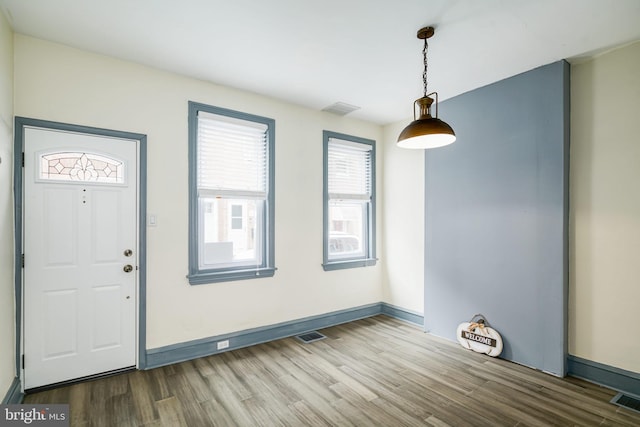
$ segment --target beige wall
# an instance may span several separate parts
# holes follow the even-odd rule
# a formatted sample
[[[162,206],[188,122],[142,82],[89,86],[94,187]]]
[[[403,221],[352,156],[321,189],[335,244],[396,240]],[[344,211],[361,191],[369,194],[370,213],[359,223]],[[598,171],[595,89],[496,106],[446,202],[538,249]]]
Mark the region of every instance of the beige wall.
[[[326,272],[322,268],[322,130],[329,130],[377,140],[382,149],[380,126],[295,106],[245,92],[201,81],[15,34],[15,115],[141,133],[148,135],[148,212],[157,215],[157,227],[148,227],[147,348],[152,348],[282,322],[381,301],[382,266]],[[276,122],[276,212],[275,216],[276,266],[278,270],[273,278],[190,286],[185,277],[188,271],[187,126],[187,104],[191,100],[273,118]],[[378,248],[382,247],[380,224],[378,230]],[[377,174],[382,177],[382,162],[380,158]],[[378,209],[378,224],[383,223]]]
[[[13,201],[12,197],[13,153],[13,34],[3,14],[0,12],[0,400],[4,399],[4,394],[8,389],[15,375],[15,339],[14,332],[15,328],[13,265],[14,258],[13,253]]]
[[[570,238],[569,353],[579,357],[635,372],[640,372],[640,341],[635,333],[640,311],[640,70],[640,43],[636,43],[600,56],[588,62],[573,66],[571,76],[571,115]]]
[[[385,172],[382,181],[382,191],[384,195],[383,216],[385,220],[383,230],[385,243],[382,254],[384,265],[383,298],[384,302],[422,314],[424,305],[424,151],[403,149],[396,147],[397,136],[411,120],[404,121],[385,126],[384,133],[383,155],[385,163]]]

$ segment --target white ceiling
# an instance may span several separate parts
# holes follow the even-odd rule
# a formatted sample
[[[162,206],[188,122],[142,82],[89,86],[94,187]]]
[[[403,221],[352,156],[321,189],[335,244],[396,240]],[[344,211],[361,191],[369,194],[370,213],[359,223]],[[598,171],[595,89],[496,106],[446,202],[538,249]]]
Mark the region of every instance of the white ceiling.
[[[422,41],[416,38],[417,29],[429,25],[436,26],[436,35],[429,40],[429,91],[437,90],[441,100],[563,58],[572,61],[640,39],[640,0],[253,0],[0,0],[0,7],[16,32],[265,95],[318,110],[338,101],[362,107],[348,116],[383,124],[410,118],[414,100],[422,95]]]

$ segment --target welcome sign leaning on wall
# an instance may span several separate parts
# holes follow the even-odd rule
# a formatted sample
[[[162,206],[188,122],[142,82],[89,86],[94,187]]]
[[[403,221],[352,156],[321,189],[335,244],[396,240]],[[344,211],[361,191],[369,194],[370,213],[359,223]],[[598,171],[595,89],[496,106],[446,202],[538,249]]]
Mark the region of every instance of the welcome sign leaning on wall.
[[[464,322],[459,325],[456,332],[456,336],[459,343],[465,348],[494,357],[500,356],[503,346],[501,335],[494,329],[490,327],[484,316],[477,314],[468,322]]]

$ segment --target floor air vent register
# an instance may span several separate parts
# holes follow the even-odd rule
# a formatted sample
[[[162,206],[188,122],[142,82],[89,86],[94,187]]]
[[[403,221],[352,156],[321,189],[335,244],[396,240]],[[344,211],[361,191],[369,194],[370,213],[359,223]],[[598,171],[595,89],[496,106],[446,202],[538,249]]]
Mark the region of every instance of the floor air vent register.
[[[298,335],[294,338],[296,338],[304,343],[309,343],[324,339],[326,336],[316,331],[311,331],[313,332],[309,332],[299,335]]]
[[[633,397],[622,393],[619,393],[609,402],[627,408],[636,412],[640,413],[640,398]]]

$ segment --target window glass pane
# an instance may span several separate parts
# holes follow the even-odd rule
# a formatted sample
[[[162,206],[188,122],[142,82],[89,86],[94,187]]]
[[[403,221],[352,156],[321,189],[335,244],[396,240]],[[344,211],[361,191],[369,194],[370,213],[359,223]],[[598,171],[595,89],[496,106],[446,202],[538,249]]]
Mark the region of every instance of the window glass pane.
[[[201,268],[211,268],[253,265],[258,265],[262,263],[262,243],[259,238],[262,234],[263,225],[262,214],[264,202],[260,200],[244,199],[200,198],[200,204],[201,228],[202,232],[201,241]],[[235,217],[232,213],[240,213],[240,217]],[[246,215],[246,222],[242,215],[243,211]]]
[[[40,168],[39,179],[43,180],[62,181],[75,181],[100,183],[121,184],[125,182],[124,164],[121,160],[92,153],[80,152],[57,152],[40,155],[40,160],[39,164]]]
[[[365,228],[366,208],[367,202],[351,201],[331,201],[329,207],[329,259],[336,259],[360,257],[365,256],[366,238]]]

